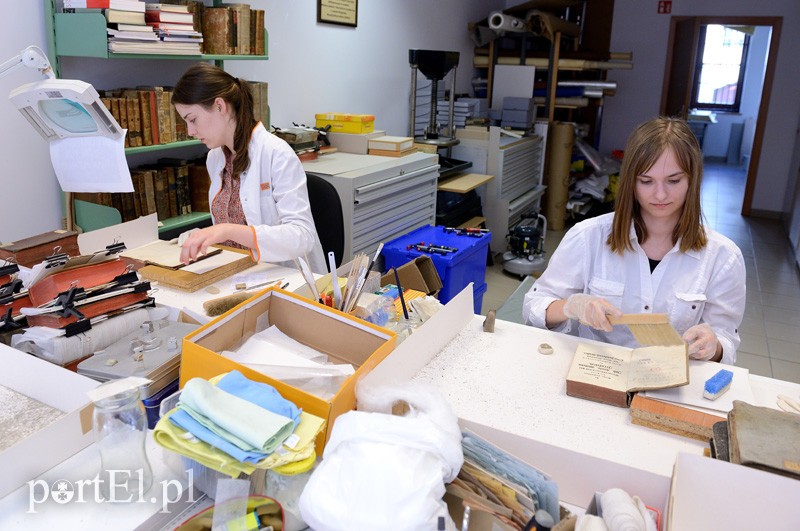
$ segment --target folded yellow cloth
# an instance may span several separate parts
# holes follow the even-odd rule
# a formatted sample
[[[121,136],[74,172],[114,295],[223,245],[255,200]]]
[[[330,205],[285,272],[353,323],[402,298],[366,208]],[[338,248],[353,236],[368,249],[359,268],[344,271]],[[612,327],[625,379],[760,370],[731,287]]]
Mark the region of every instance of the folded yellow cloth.
[[[210,468],[235,478],[241,473],[251,474],[256,468],[269,469],[306,459],[314,453],[316,436],[325,428],[326,420],[303,411],[300,416],[300,421],[294,433],[296,437],[296,444],[290,449],[285,444],[264,459],[255,464],[240,462],[221,450],[212,447],[206,443],[195,438],[188,432],[174,425],[168,418],[174,410],[169,412],[159,420],[154,429],[154,437],[157,443],[170,450],[192,459]],[[294,442],[294,436],[285,442]]]

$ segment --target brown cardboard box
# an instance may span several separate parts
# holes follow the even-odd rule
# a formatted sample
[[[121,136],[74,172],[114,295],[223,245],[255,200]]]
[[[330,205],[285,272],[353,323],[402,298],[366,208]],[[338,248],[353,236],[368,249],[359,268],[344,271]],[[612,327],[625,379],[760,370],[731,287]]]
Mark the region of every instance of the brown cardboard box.
[[[431,258],[427,256],[420,256],[397,268],[397,272],[403,289],[412,289],[426,293],[428,295],[436,295],[443,285],[441,280]],[[394,272],[390,271],[381,277],[381,286],[396,283]]]
[[[317,452],[320,456],[337,416],[356,408],[355,384],[382,361],[395,347],[396,335],[392,332],[294,294],[277,288],[269,288],[215,319],[184,338],[180,382],[181,389],[189,379],[196,377],[207,379],[235,369],[250,379],[266,383],[276,388],[282,396],[307,412],[327,420],[327,427],[317,440]],[[327,355],[333,363],[351,363],[356,369],[331,400],[326,400],[260,373],[219,354],[223,351],[235,349],[254,333],[264,330],[274,324],[286,335]]]

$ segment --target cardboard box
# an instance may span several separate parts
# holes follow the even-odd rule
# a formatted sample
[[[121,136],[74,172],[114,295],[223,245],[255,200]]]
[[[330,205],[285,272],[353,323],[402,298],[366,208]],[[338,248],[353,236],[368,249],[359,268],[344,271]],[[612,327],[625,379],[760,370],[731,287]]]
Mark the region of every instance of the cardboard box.
[[[316,123],[316,128],[323,128],[328,125],[331,126],[330,131],[340,133],[353,133],[360,134],[374,132],[374,115],[332,113],[321,113],[315,115]]]
[[[92,430],[92,405],[86,393],[100,384],[98,382],[2,344],[0,344],[0,354],[3,359],[3,369],[0,373],[0,385],[65,412],[65,415],[22,440],[0,452],[0,499],[94,442]]]
[[[269,384],[276,388],[282,396],[307,412],[327,420],[326,431],[317,439],[317,451],[320,456],[330,434],[334,420],[343,413],[356,408],[355,386],[358,380],[375,368],[395,347],[396,335],[392,332],[278,288],[269,288],[184,337],[180,383],[181,389],[189,379],[196,377],[207,379],[232,370],[238,370],[248,378]],[[285,334],[302,343],[328,355],[332,362],[353,364],[357,369],[331,400],[323,399],[239,364],[218,353],[236,348],[254,333],[264,330],[271,325],[276,325]]]
[[[688,529],[751,529],[796,530],[800,521],[800,481],[756,469],[702,456],[680,453],[677,457],[673,472],[665,516],[664,531],[674,531]]]
[[[384,130],[377,130],[369,133],[359,134],[330,131],[327,133],[327,137],[332,145],[342,152],[365,155],[368,154],[368,145],[369,139],[386,135]]]
[[[404,289],[412,289],[426,293],[428,295],[436,295],[443,285],[441,280],[432,260],[429,256],[421,256],[412,260],[397,268],[397,272],[400,279],[401,284]],[[393,272],[385,273],[381,278],[381,286],[397,283]]]

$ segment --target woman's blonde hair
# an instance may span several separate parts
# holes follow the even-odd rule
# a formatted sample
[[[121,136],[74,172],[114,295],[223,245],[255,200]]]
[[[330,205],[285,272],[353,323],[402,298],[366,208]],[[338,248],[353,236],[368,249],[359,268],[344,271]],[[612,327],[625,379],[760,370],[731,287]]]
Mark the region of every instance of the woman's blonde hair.
[[[701,249],[707,244],[707,237],[702,221],[700,194],[703,168],[701,151],[697,139],[685,121],[675,118],[659,117],[638,125],[628,139],[621,169],[612,230],[606,242],[612,251],[620,254],[633,249],[630,239],[630,227],[632,222],[640,244],[645,242],[648,236],[646,227],[642,219],[640,207],[635,197],[636,177],[647,172],[666,149],[672,148],[679,166],[688,175],[688,189],[684,205],[672,236],[673,245],[680,240],[680,248],[682,252]]]

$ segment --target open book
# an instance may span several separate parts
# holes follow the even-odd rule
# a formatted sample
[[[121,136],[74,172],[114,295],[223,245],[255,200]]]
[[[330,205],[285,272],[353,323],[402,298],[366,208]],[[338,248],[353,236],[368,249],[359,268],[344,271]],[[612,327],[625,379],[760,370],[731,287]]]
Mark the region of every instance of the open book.
[[[591,344],[581,343],[578,347],[567,377],[566,389],[568,395],[606,403],[622,407],[628,407],[634,392],[641,390],[660,389],[685,385],[689,383],[688,356],[686,345],[649,346],[632,349],[608,344]]]

